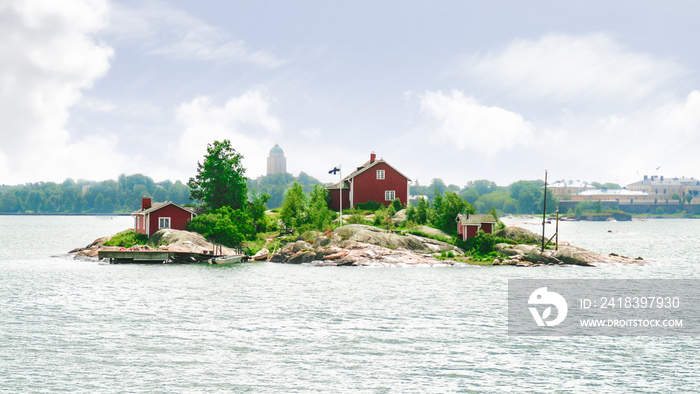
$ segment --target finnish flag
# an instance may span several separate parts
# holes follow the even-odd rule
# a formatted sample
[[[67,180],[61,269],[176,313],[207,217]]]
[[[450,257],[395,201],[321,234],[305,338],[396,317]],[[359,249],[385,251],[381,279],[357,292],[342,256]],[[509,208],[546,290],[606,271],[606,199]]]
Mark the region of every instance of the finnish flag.
[[[329,175],[330,174],[336,175],[340,170],[338,167],[334,167],[333,169],[329,171]]]

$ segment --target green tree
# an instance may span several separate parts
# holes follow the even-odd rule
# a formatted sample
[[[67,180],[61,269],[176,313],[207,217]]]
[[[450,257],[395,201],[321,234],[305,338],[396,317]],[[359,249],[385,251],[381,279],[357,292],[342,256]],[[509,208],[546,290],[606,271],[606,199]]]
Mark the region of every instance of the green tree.
[[[307,199],[301,185],[295,182],[293,186],[285,194],[280,210],[280,218],[287,228],[295,229],[300,227],[307,223],[308,217],[308,208]]]
[[[308,215],[309,223],[315,230],[322,230],[329,228],[336,214],[328,208],[329,195],[327,191],[324,187],[315,184],[311,193],[310,192]]]
[[[207,146],[207,152],[203,163],[198,162],[197,175],[189,180],[188,185],[190,189],[190,198],[203,203],[207,210],[212,211],[226,206],[236,210],[242,210],[247,200],[247,189],[245,173],[245,169],[242,165],[243,156],[232,147],[228,139],[221,142],[215,141]]]
[[[438,193],[444,193],[447,188],[443,180],[439,178],[434,178],[436,179],[433,179],[429,187],[432,192],[433,190],[433,196]],[[431,198],[432,200],[432,195]]]
[[[476,211],[483,214],[488,213],[490,210],[495,209],[504,212],[510,212],[515,213],[517,210],[517,201],[510,197],[510,195],[504,191],[498,190],[484,195],[476,202]]]
[[[476,180],[468,183],[467,187],[472,188],[476,190],[480,196],[486,194],[493,192],[499,189],[497,185],[493,181],[485,180]]]
[[[265,205],[270,198],[270,195],[264,193],[260,194],[252,193],[249,199],[248,209],[248,213],[252,220],[256,232],[267,231],[268,224],[267,217],[265,214],[266,210],[266,206]]]
[[[477,202],[480,197],[479,193],[475,189],[471,188],[467,189],[466,189],[460,193],[460,197],[467,201],[468,202],[473,205]]]
[[[447,191],[444,196],[436,192],[434,210],[433,224],[438,228],[450,234],[457,234],[457,226],[456,219],[458,214],[463,213],[475,213],[473,206],[452,191]]]
[[[546,202],[546,206],[547,208],[546,213],[554,213],[558,208],[558,199],[553,193],[551,189],[547,189]],[[540,190],[540,198],[538,202],[538,213],[541,213],[543,209],[544,199],[544,190]]]
[[[8,190],[0,195],[0,211],[5,212],[14,213],[22,211],[22,204],[20,199],[17,195],[16,190]]]
[[[526,183],[520,187],[516,197],[512,197],[517,200],[518,206],[518,212],[522,214],[531,214],[541,212],[541,208],[538,208],[538,202],[542,193],[542,188],[534,184],[533,182],[525,181]]]
[[[399,198],[395,198],[397,199],[392,200],[391,204],[392,205],[396,213],[397,212],[404,208],[403,207]]]
[[[430,209],[429,202],[424,198],[419,198],[416,208],[415,221],[417,224],[422,225],[427,224],[430,216]]]

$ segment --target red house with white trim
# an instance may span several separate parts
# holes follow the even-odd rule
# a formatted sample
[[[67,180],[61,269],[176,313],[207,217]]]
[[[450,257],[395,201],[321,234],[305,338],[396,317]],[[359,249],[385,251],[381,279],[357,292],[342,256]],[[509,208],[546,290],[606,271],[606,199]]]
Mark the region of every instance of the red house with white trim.
[[[387,206],[397,197],[405,207],[408,202],[410,179],[382,159],[377,159],[376,154],[372,152],[368,161],[338,183],[327,187],[330,197],[329,207],[338,212],[342,195],[342,208],[351,208],[358,204],[374,201]]]
[[[463,241],[476,237],[479,230],[481,230],[485,233],[492,234],[496,225],[496,221],[493,215],[481,215],[459,214],[456,219],[457,221],[457,226],[458,234]]]
[[[142,198],[142,208],[132,213],[135,220],[135,232],[145,234],[150,237],[156,232],[161,229],[170,229],[185,230],[188,222],[197,215],[194,212],[171,202],[152,203],[150,198]]]

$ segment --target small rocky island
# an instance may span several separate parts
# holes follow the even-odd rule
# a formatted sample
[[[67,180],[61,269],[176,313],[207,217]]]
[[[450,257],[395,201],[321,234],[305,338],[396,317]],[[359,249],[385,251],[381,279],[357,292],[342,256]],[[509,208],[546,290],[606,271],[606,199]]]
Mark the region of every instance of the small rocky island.
[[[495,232],[495,236],[505,239],[509,243],[499,243],[494,246],[500,257],[486,262],[473,260],[465,251],[449,243],[433,239],[429,235],[446,235],[426,226],[419,229],[423,236],[402,232],[395,232],[361,224],[350,224],[325,232],[308,232],[275,251],[261,250],[252,260],[281,263],[326,266],[438,266],[467,264],[529,266],[554,265],[569,265],[592,266],[608,263],[642,263],[642,258],[633,259],[615,254],[603,255],[570,245],[560,245],[558,250],[546,249],[542,253],[538,245],[542,237],[520,227],[510,226]],[[230,256],[238,253],[233,249],[215,246],[200,235],[192,232],[175,230],[161,230],[148,240],[148,245],[135,245],[136,250],[158,249],[178,252]],[[73,250],[69,253],[77,259],[97,259],[100,250],[124,250],[124,248],[104,245],[112,237],[101,237],[85,247]]]
[[[271,257],[270,261],[282,263],[339,266],[393,266],[470,264],[470,258],[460,249],[448,243],[425,237],[409,234],[400,234],[366,225],[352,224],[340,227],[331,232],[317,235],[312,240],[300,240],[287,244]],[[570,265],[593,266],[602,263],[639,263],[644,261],[640,258],[634,259],[615,254],[603,255],[570,245],[560,245],[558,251],[547,249],[543,252],[536,245],[541,238],[530,231],[517,227],[507,227],[494,234],[513,242],[496,244],[496,251],[509,257],[501,259],[494,259],[490,265],[536,266],[545,265]],[[451,258],[440,258],[435,256],[455,256]]]

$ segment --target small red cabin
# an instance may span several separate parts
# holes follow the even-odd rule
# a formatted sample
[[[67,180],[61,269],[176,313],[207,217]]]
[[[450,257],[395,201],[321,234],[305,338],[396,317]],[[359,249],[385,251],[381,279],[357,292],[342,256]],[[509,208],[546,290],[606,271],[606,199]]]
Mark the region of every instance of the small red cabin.
[[[382,159],[377,159],[375,153],[371,153],[370,160],[358,168],[339,183],[326,187],[330,196],[329,208],[338,211],[340,207],[340,198],[342,194],[342,208],[350,208],[362,203],[374,201],[387,206],[397,197],[404,207],[408,202],[410,179],[397,170]]]
[[[458,234],[464,242],[468,239],[476,237],[479,230],[481,230],[485,233],[493,233],[496,225],[496,219],[491,215],[479,215],[459,214],[456,219],[457,223]]]
[[[135,220],[135,232],[145,234],[150,237],[156,232],[161,229],[170,229],[185,230],[187,224],[196,214],[192,211],[171,202],[152,203],[150,198],[142,198],[142,209],[131,213]]]

